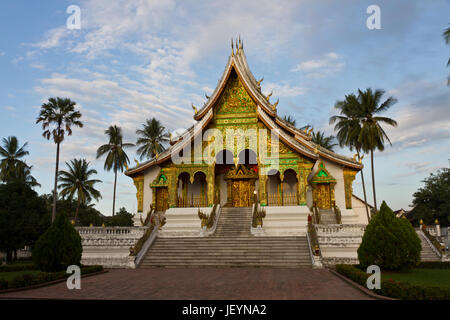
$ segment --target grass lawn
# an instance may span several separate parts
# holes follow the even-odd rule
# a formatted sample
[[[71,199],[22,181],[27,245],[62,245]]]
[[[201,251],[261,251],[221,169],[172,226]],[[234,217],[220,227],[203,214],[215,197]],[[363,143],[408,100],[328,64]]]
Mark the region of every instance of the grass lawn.
[[[437,287],[444,288],[450,288],[450,269],[413,269],[412,271],[400,273],[401,272],[381,272],[381,276],[383,280],[391,279],[395,281],[407,282],[412,284]]]

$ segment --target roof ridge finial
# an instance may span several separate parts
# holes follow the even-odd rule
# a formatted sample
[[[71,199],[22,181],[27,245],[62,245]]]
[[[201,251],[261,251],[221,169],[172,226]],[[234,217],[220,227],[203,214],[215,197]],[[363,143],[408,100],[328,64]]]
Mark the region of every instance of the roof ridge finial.
[[[233,38],[231,38],[231,42],[232,56],[234,56],[234,51]]]
[[[238,54],[239,50],[239,48],[238,39],[235,40],[236,52],[236,56]]]

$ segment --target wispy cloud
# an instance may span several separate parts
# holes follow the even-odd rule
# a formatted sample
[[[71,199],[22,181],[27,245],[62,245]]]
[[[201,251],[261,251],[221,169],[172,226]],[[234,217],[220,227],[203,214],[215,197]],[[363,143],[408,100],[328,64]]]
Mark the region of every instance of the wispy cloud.
[[[324,76],[333,75],[342,70],[345,65],[342,56],[333,52],[325,54],[323,58],[319,59],[308,60],[300,63],[295,66],[292,70],[294,72],[304,72],[307,77],[316,79],[326,77]]]
[[[298,86],[290,86],[292,85],[285,83],[286,84],[268,83],[264,85],[263,92],[263,93],[267,95],[268,93],[273,92],[274,96],[286,97],[299,96],[304,94],[307,92],[307,88]]]

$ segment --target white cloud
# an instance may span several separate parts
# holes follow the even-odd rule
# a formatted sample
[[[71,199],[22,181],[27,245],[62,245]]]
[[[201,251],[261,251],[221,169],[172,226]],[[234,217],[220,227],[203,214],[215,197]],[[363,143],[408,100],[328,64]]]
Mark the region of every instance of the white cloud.
[[[5,106],[4,109],[11,112],[16,112],[16,108],[12,106]]]
[[[264,86],[263,93],[267,95],[272,91],[274,96],[286,97],[297,96],[305,94],[308,90],[304,87],[296,86],[290,86],[290,85],[286,83],[279,85],[281,84],[272,83],[268,83]]]
[[[66,37],[70,34],[70,30],[68,29],[64,26],[65,27],[60,27],[52,29],[45,33],[44,40],[34,44],[32,45],[41,49],[47,49],[55,47],[57,47],[61,44],[61,40],[65,37]]]
[[[343,61],[342,56],[332,52],[325,54],[323,58],[319,59],[315,59],[302,62],[295,66],[292,70],[294,72],[303,72],[310,78],[321,78],[330,75],[332,75],[342,70],[345,65]]]

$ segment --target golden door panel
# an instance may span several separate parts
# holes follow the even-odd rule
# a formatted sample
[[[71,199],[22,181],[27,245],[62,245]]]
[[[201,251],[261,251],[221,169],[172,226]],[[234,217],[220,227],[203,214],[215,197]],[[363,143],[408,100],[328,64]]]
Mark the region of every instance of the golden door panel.
[[[232,183],[232,203],[233,207],[249,207],[251,203],[250,198],[252,191],[251,184],[249,180],[233,180]]]
[[[330,185],[328,184],[318,184],[316,188],[317,196],[317,204],[319,208],[324,208],[322,209],[331,208],[331,200]]]
[[[156,211],[164,211],[168,209],[168,189],[164,187],[162,188],[156,188]]]

